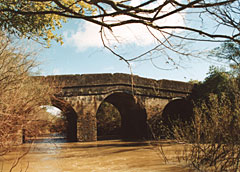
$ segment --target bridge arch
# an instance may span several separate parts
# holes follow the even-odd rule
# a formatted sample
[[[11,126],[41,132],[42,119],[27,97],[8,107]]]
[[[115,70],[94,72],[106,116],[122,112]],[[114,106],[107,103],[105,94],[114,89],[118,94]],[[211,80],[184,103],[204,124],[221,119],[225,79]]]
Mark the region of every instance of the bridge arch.
[[[39,76],[34,78],[45,81],[51,84],[52,86],[61,89],[54,95],[68,102],[72,108],[65,108],[69,111],[75,111],[77,115],[77,137],[78,141],[93,141],[97,139],[96,114],[100,104],[103,100],[111,103],[120,111],[122,120],[121,121],[122,125],[121,129],[123,138],[130,138],[134,137],[141,138],[148,135],[146,121],[145,123],[147,117],[148,121],[158,115],[161,119],[162,112],[168,101],[174,97],[186,97],[192,93],[193,84],[176,81],[166,80],[156,80],[148,78],[138,77],[140,76],[120,73],[109,74],[87,74],[43,76]],[[132,95],[133,93],[143,102],[135,101],[135,96]]]
[[[167,104],[163,110],[162,115],[163,126],[164,124],[169,130],[171,133],[173,130],[173,124],[176,122],[181,122],[186,123],[192,122],[193,118],[193,105],[191,101],[185,98],[179,97],[175,97],[177,98],[174,98]]]
[[[63,114],[66,118],[67,122],[66,131],[66,138],[68,142],[73,142],[77,141],[77,114],[71,105],[66,101],[62,99],[54,97],[52,97],[51,100],[51,105],[55,107],[56,107],[61,110]]]
[[[116,92],[107,96],[102,102],[106,102],[112,104],[119,112],[121,116],[120,139],[126,140],[124,139],[130,140],[143,139],[148,137],[147,122],[147,114],[145,109],[139,100],[136,100],[136,99],[133,95],[126,92]]]

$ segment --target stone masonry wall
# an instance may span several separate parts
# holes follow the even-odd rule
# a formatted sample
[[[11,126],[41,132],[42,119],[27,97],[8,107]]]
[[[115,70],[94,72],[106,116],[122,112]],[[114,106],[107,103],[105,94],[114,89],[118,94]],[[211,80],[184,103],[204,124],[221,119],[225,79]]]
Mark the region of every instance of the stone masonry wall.
[[[56,96],[65,100],[70,103],[73,108],[77,114],[78,117],[77,122],[77,135],[78,141],[93,141],[97,139],[96,115],[98,108],[101,103],[107,96],[117,92],[123,92],[135,96],[139,99],[146,110],[148,119],[154,115],[162,111],[168,102],[173,98],[180,97],[184,97],[188,96],[191,92],[193,85],[191,84],[182,82],[165,80],[158,80],[143,78],[138,76],[134,76],[126,74],[98,74],[76,75],[61,75],[42,77],[36,77],[47,81],[55,87],[59,87],[61,91],[55,94]]]

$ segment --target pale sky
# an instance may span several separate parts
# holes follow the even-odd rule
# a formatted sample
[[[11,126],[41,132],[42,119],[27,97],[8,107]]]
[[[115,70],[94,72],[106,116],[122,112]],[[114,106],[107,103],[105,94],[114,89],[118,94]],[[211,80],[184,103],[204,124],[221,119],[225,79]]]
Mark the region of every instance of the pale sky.
[[[57,32],[63,35],[64,45],[53,43],[51,47],[47,49],[42,49],[39,55],[39,61],[41,61],[40,69],[41,75],[53,75],[76,74],[107,73],[130,73],[130,70],[127,64],[114,55],[108,50],[104,48],[99,34],[100,28],[99,26],[79,20],[71,20],[62,26],[64,27]],[[178,65],[171,65],[166,57],[163,56],[162,51],[157,53],[151,54],[153,61],[149,61],[131,62],[131,65],[133,73],[142,77],[157,79],[165,79],[183,81],[189,81],[190,79],[197,80],[203,80],[206,76],[210,65],[217,65],[201,59],[206,57],[199,58],[186,58],[182,59],[174,58],[174,60]],[[106,31],[107,40],[105,40],[107,44],[112,46],[116,51],[121,53],[125,57],[134,57],[148,50],[156,44],[156,42],[144,26],[134,24],[132,25],[113,29],[114,36],[108,31]],[[172,23],[184,26],[183,16],[177,14],[161,22],[168,22],[169,26]],[[219,44],[210,44],[202,43],[191,46],[199,48],[200,46],[202,50],[212,49]],[[170,70],[164,70],[156,68],[152,63],[153,62],[157,66],[166,69],[172,69]],[[162,39],[163,35],[157,33],[158,39]],[[173,57],[170,53],[169,57]],[[121,18],[116,19],[121,21]]]

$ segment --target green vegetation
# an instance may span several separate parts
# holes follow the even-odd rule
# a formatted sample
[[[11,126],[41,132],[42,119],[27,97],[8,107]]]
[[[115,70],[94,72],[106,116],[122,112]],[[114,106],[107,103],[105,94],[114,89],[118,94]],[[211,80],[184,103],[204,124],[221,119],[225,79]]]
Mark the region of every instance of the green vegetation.
[[[196,85],[193,91],[191,99],[192,98],[193,99],[195,103],[201,100],[205,100],[208,99],[209,94],[214,94],[219,96],[219,98],[221,98],[221,94],[224,93],[228,96],[231,97],[232,97],[236,94],[238,94],[237,91],[238,88],[236,88],[238,83],[238,78],[235,77],[232,72],[227,72],[223,69],[221,69],[214,67],[210,67],[210,70],[207,77],[206,77],[204,81]]]
[[[65,10],[64,9],[63,6],[67,7],[71,11],[77,11],[81,14],[84,14],[85,12],[92,11],[91,6],[82,1],[68,0],[62,0],[55,3],[52,1],[20,0],[22,1],[16,0],[0,0],[0,30],[8,33],[9,34],[13,34],[22,37],[39,41],[44,40],[49,46],[51,40],[55,40],[62,43],[62,39],[61,35],[58,35],[54,33],[55,30],[61,28],[63,22],[66,22],[67,18],[65,15],[57,15]]]
[[[240,43],[230,42],[226,42],[221,45],[221,46],[214,49],[209,53],[211,53],[210,56],[213,56],[219,58],[221,60],[226,60],[230,63],[230,67],[233,69],[232,72],[235,73],[237,72],[238,76],[240,73]]]

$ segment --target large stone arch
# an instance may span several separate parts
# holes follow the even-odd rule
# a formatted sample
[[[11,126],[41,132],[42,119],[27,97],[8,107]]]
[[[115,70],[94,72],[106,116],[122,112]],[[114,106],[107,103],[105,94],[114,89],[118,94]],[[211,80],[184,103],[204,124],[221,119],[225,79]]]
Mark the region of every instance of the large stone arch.
[[[66,128],[67,128],[66,134],[66,138],[68,142],[74,142],[78,140],[77,137],[77,121],[78,117],[77,114],[71,105],[66,101],[62,99],[54,97],[52,97],[51,100],[51,105],[56,107],[60,109],[67,120],[67,124]]]
[[[171,131],[172,131],[172,127],[173,123],[178,122],[188,123],[192,122],[193,118],[193,105],[191,101],[185,98],[177,97],[179,98],[175,98],[170,101],[169,102],[165,107],[162,112],[162,120],[164,125]]]
[[[119,112],[121,116],[121,139],[128,139],[133,140],[140,139],[144,139],[148,137],[147,116],[146,110],[145,109],[140,101],[136,99],[133,95],[126,92],[115,92],[108,95],[104,98],[102,102],[105,101],[111,104],[116,107]]]

